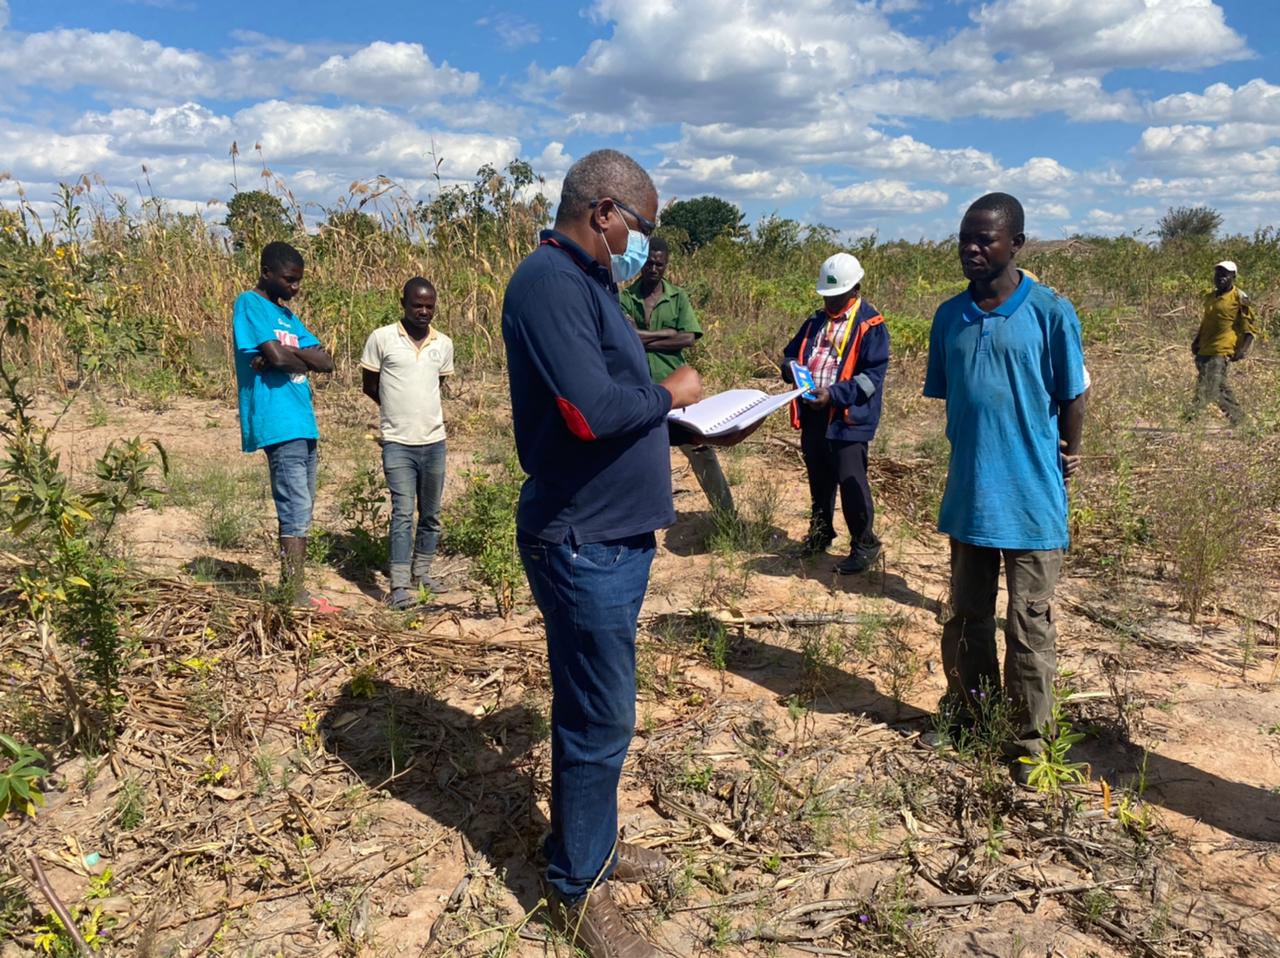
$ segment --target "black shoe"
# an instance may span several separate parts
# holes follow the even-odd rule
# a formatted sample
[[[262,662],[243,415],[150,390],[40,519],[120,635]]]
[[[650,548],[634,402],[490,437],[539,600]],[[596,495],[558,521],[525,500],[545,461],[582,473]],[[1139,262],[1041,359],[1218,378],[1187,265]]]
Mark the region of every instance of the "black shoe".
[[[1034,766],[1015,757],[1009,764],[1009,769],[1011,777],[1015,784],[1026,787],[1031,787],[1030,778]]]
[[[849,556],[836,565],[836,572],[841,575],[859,574],[868,571],[880,557],[881,551],[880,543],[872,545],[855,547]]]

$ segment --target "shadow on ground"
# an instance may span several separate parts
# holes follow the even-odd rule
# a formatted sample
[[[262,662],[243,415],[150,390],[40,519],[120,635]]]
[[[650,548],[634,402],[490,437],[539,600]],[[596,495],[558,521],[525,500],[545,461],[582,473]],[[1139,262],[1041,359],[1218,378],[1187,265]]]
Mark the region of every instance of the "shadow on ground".
[[[675,524],[667,529],[663,543],[664,549],[672,554],[687,557],[709,554],[712,550],[711,541],[716,531],[715,523],[709,510],[704,508],[700,511],[678,512]],[[771,525],[766,530],[754,533],[767,543],[766,549],[780,551],[785,550],[790,541],[784,529]]]
[[[313,535],[322,543],[327,556],[325,564],[347,582],[375,601],[383,601],[386,593],[376,584],[375,573],[387,566],[386,537],[373,537],[361,528],[352,531],[336,532],[325,530]]]
[[[784,551],[777,554],[760,556],[749,561],[746,566],[750,571],[773,577],[787,577],[815,579],[835,591],[871,597],[884,597],[904,606],[923,609],[936,615],[940,608],[938,600],[927,596],[913,588],[903,576],[888,570],[882,562],[866,572],[855,575],[839,575],[835,567],[844,559],[844,555],[825,553],[807,557]]]
[[[837,667],[807,659],[803,650],[765,642],[748,637],[730,628],[724,632],[723,660],[726,669],[769,690],[783,703],[794,698],[806,707],[824,713],[844,712],[867,715],[875,720],[893,724],[912,723],[928,717],[928,713],[879,691],[874,681]],[[716,618],[698,613],[672,613],[655,617],[649,624],[650,630],[670,641],[705,642],[705,637],[724,627]]]
[[[537,807],[529,757],[544,719],[519,704],[478,718],[429,694],[379,681],[370,697],[356,696],[348,685],[320,721],[326,749],[341,759],[373,789],[382,789],[448,828],[460,832],[475,852],[486,857],[527,913],[537,907],[543,895],[534,863],[539,843],[549,825]]]
[[[904,729],[921,730],[932,715],[881,691],[874,680],[807,659],[803,651],[746,637],[731,628],[724,633],[723,661],[726,669],[770,691],[783,703],[793,697],[806,707],[820,712],[860,714]],[[1156,752],[1146,752],[1145,800],[1248,841],[1280,842],[1280,795],[1265,787],[1234,781]],[[1112,786],[1134,787],[1145,758],[1141,748],[1109,736],[1086,740],[1072,750],[1071,759],[1089,762],[1094,779],[1106,779]],[[674,613],[653,618],[649,628],[669,642],[705,643],[715,630],[724,628],[716,618],[696,613]]]
[[[181,568],[197,581],[212,584],[218,587],[240,594],[260,594],[267,586],[262,573],[254,567],[245,563],[207,555],[199,555],[184,563]]]
[[[1155,752],[1145,752],[1145,773],[1141,772],[1144,761],[1144,749],[1131,743],[1094,739],[1082,743],[1072,750],[1072,758],[1089,762],[1094,779],[1105,779],[1110,785],[1135,788],[1140,779],[1145,778],[1144,798],[1150,802],[1242,839],[1253,841],[1280,842],[1280,796],[1267,788],[1231,780]]]

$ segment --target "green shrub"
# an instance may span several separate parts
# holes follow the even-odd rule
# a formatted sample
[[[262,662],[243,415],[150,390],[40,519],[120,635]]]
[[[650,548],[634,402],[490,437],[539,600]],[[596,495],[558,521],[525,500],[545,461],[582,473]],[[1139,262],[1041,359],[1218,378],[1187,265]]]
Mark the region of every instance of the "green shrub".
[[[4,734],[0,734],[0,782],[0,820],[12,808],[16,808],[33,817],[37,808],[45,803],[37,782],[50,774],[42,765],[44,757],[40,752]]]
[[[523,577],[522,566],[515,543],[515,514],[522,481],[522,474],[514,457],[508,457],[493,474],[476,471],[465,473],[466,489],[446,510],[441,550],[473,559],[473,574],[489,591],[501,615],[507,616],[514,606],[516,590]]]

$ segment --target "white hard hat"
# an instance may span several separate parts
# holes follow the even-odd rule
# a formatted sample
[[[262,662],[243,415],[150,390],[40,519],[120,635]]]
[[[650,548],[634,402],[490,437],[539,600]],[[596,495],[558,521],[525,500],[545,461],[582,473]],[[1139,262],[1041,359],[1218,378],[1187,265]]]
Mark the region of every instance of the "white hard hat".
[[[816,286],[816,292],[822,296],[834,296],[846,293],[859,283],[866,273],[856,257],[850,254],[842,252],[831,256],[822,264]]]
[[[1214,268],[1221,268],[1233,274],[1237,272],[1237,267],[1234,261],[1225,260],[1216,264]]]

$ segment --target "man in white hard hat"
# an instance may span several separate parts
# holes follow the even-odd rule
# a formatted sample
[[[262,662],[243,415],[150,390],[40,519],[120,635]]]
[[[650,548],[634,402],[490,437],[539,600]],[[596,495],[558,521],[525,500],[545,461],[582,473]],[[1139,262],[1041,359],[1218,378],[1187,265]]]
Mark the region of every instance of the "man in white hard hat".
[[[815,288],[825,304],[806,320],[783,351],[782,378],[791,383],[791,360],[810,369],[814,382],[814,396],[792,404],[792,425],[801,431],[801,445],[811,492],[811,518],[804,549],[810,554],[824,551],[836,538],[833,522],[836,490],[840,492],[842,512],[851,537],[850,554],[835,567],[839,574],[858,574],[870,568],[880,554],[880,541],[874,532],[874,504],[867,476],[868,444],[874,437],[881,416],[883,383],[889,360],[889,335],[882,315],[860,296],[864,270],[855,256],[841,252],[823,262]]]
[[[1248,296],[1235,286],[1237,267],[1233,261],[1222,261],[1214,267],[1214,289],[1205,294],[1202,322],[1191,346],[1198,374],[1196,393],[1189,417],[1197,416],[1209,402],[1216,403],[1233,426],[1243,421],[1244,412],[1227,381],[1228,363],[1240,361],[1246,357],[1253,343],[1255,332],[1253,315]]]

